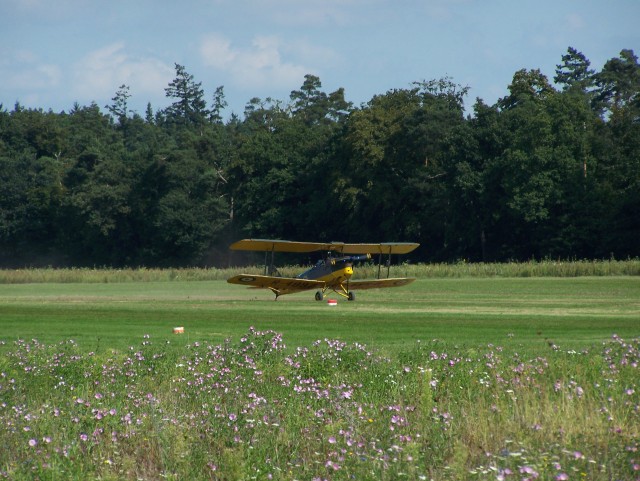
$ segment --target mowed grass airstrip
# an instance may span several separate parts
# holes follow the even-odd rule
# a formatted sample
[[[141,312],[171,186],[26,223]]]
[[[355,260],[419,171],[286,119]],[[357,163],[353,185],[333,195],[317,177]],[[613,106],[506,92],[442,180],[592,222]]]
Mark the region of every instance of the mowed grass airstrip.
[[[0,285],[0,340],[34,339],[47,343],[73,339],[86,349],[124,349],[146,334],[181,345],[195,340],[218,342],[243,335],[249,327],[274,330],[282,334],[288,346],[303,346],[324,338],[363,343],[384,350],[403,350],[419,340],[474,346],[478,345],[516,343],[527,349],[543,349],[549,342],[575,348],[607,339],[613,334],[631,338],[640,334],[640,278],[631,276],[614,277],[540,278],[472,278],[420,279],[404,288],[358,291],[356,301],[350,303],[336,295],[337,306],[315,301],[311,291],[284,296],[275,301],[270,291],[230,285],[223,280],[102,283],[33,283]],[[184,336],[173,335],[173,327],[184,327]]]

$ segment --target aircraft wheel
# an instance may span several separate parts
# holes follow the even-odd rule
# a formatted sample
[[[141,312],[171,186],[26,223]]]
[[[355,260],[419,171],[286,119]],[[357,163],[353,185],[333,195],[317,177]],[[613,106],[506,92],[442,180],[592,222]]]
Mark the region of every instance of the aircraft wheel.
[[[315,295],[315,300],[318,301],[322,301],[323,299],[323,295],[321,291],[317,291]]]
[[[354,301],[355,299],[355,293],[353,292],[349,292],[348,295],[347,299],[350,301]]]

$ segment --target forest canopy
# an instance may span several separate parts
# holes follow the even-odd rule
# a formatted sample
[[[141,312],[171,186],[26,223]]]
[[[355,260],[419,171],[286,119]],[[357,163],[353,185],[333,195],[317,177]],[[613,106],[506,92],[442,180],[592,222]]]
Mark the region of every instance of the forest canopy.
[[[504,97],[491,106],[478,97],[468,114],[463,106],[470,89],[447,78],[421,81],[374,96],[365,105],[353,106],[343,89],[325,93],[319,78],[308,74],[287,100],[252,98],[241,116],[223,117],[226,102],[222,85],[208,95],[183,65],[175,65],[175,78],[165,90],[169,105],[156,111],[150,104],[143,115],[129,110],[130,88],[122,84],[108,106],[74,104],[67,113],[27,109],[16,103],[11,111],[0,104],[0,267],[45,266],[219,266],[228,262],[227,245],[242,237],[355,242],[409,241],[422,243],[413,261],[498,261],[549,258],[623,258],[640,256],[640,66],[633,50],[624,49],[595,72],[584,54],[571,47],[561,57],[552,80],[536,68],[516,71]]]

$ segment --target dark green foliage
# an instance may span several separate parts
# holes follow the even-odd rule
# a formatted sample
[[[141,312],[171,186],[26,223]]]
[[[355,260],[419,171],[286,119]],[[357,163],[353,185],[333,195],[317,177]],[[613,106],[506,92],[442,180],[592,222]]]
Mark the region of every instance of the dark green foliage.
[[[413,83],[409,88],[391,90],[354,109],[342,88],[326,94],[317,75],[306,75],[300,88],[291,92],[289,101],[253,98],[247,104],[243,118],[234,115],[224,121],[226,102],[222,85],[216,89],[208,107],[202,85],[178,63],[175,78],[164,91],[172,103],[159,111],[147,105],[144,118],[128,109],[129,87],[121,84],[104,114],[96,105],[74,105],[68,114],[26,109],[17,103],[10,112],[0,106],[0,265],[147,266],[220,265],[228,261],[227,245],[241,236],[330,241],[417,241],[423,245],[411,259],[427,261],[483,260],[492,261],[544,258],[622,258],[640,256],[640,68],[634,51],[624,49],[595,73],[585,55],[570,46],[555,70],[555,87],[538,68],[515,71],[507,95],[491,106],[477,98],[471,115],[465,116],[464,102],[469,90],[446,78]]]
[[[569,47],[566,55],[562,55],[562,64],[557,65],[556,74],[554,78],[555,83],[562,85],[564,91],[572,89],[581,92],[586,92],[593,86],[595,81],[594,76],[594,71],[590,68],[590,62],[583,54],[572,47]]]
[[[165,90],[166,96],[175,100],[166,110],[166,115],[167,121],[181,125],[188,126],[197,126],[203,124],[209,115],[204,98],[204,92],[201,87],[201,82],[196,83],[192,75],[187,73],[185,67],[175,63],[176,77]]]

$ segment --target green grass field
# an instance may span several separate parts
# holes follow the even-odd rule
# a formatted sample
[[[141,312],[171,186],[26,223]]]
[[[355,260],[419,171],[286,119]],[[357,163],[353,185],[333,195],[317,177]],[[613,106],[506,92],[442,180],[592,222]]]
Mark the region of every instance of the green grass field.
[[[283,334],[289,346],[307,345],[317,339],[331,338],[364,343],[383,349],[403,349],[419,340],[426,341],[437,339],[444,342],[475,346],[490,343],[520,343],[528,349],[543,348],[548,341],[574,347],[603,340],[615,333],[621,336],[632,337],[640,334],[640,279],[636,277],[582,277],[578,278],[501,278],[422,279],[405,288],[359,291],[355,303],[338,298],[337,307],[313,300],[313,291],[284,296],[275,301],[270,291],[242,288],[222,281],[93,283],[44,283],[0,285],[0,340],[35,339],[49,343],[72,338],[89,350],[97,347],[123,349],[145,334],[179,343],[201,340],[216,342],[240,336],[251,326],[261,329],[273,329]],[[171,333],[175,326],[185,327],[184,339]]]
[[[91,272],[105,282],[21,282],[0,285],[0,475],[0,479],[202,480],[487,480],[640,480],[640,278],[632,276],[582,277],[469,277],[423,278],[401,289],[359,291],[355,303],[339,298],[337,307],[313,300],[313,292],[284,296],[274,302],[271,292],[230,285],[222,280],[181,280],[178,274],[163,280],[111,282],[112,273]],[[185,328],[183,335],[172,334],[177,325]]]

